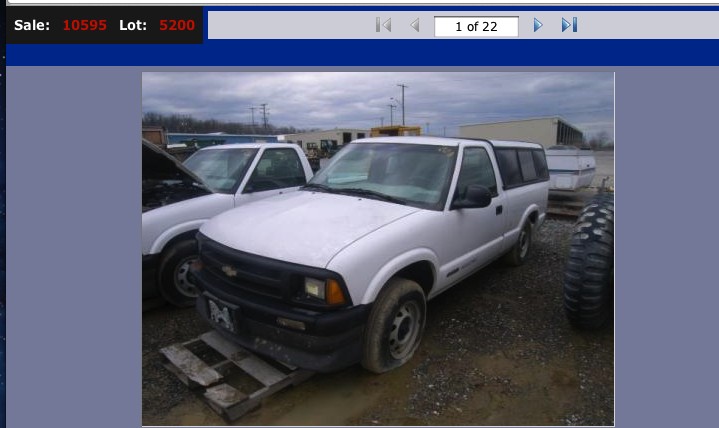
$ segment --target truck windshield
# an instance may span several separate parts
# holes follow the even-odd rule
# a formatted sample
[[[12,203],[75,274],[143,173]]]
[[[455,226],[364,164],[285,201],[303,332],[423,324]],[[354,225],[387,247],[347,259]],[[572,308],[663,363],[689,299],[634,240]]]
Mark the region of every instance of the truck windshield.
[[[444,205],[454,168],[457,151],[457,147],[430,145],[386,143],[357,143],[348,145],[332,158],[331,162],[309,181],[307,190],[318,189],[329,192],[373,197],[391,202],[396,202],[427,209],[442,210]]]
[[[188,158],[184,163],[186,167],[202,179],[207,186],[214,192],[225,193],[234,193],[239,185],[247,170],[258,150],[254,148],[229,148],[227,149],[208,149],[198,151]]]

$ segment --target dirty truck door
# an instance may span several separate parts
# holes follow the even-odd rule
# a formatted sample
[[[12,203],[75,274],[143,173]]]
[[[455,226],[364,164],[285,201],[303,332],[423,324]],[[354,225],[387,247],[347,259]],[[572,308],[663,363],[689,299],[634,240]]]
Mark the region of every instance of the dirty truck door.
[[[449,271],[456,271],[457,276],[461,277],[478,268],[483,266],[498,256],[502,250],[505,210],[503,194],[498,193],[496,178],[491,160],[486,149],[482,147],[471,146],[463,148],[463,154],[459,176],[453,198],[462,199],[469,185],[474,184],[483,186],[489,189],[493,196],[489,206],[481,208],[470,208],[450,209],[447,222],[448,234],[458,238],[449,242],[450,247],[450,259],[446,261],[453,265]]]

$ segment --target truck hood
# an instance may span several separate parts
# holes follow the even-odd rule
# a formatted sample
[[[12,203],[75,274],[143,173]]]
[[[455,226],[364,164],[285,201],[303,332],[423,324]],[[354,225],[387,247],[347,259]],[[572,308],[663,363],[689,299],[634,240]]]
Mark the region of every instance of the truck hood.
[[[200,232],[209,238],[228,247],[249,253],[303,265],[324,268],[337,253],[353,242],[397,220],[421,209],[377,200],[352,196],[305,191],[299,191],[258,201],[230,210],[215,217],[203,225]]]
[[[212,193],[205,185],[202,180],[185,167],[179,161],[150,142],[143,138],[142,143],[142,213],[159,207],[204,195],[208,195]]]

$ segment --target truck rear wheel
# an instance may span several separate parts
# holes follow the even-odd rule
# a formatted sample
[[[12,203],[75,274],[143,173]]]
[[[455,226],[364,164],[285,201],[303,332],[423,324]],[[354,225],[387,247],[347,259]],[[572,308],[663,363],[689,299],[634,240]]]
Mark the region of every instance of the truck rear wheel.
[[[505,261],[512,266],[521,266],[527,259],[531,250],[533,228],[530,221],[526,221],[522,227],[517,240],[510,252],[506,254]]]
[[[189,275],[189,267],[198,257],[197,242],[193,239],[188,239],[177,243],[167,250],[163,257],[159,267],[158,282],[158,288],[163,298],[168,302],[178,307],[189,307],[193,305],[199,292],[195,285],[191,281]]]
[[[565,312],[569,320],[574,326],[584,329],[597,329],[606,323],[611,313],[613,297],[614,248],[613,235],[614,205],[612,193],[603,193],[596,196],[584,207],[576,224],[571,238],[568,261],[565,270],[563,290]]]
[[[382,373],[398,367],[407,362],[413,355],[420,343],[426,320],[426,302],[423,290],[416,282],[401,278],[393,278],[380,293],[375,302],[369,317],[364,337],[362,364],[365,369],[375,373]]]

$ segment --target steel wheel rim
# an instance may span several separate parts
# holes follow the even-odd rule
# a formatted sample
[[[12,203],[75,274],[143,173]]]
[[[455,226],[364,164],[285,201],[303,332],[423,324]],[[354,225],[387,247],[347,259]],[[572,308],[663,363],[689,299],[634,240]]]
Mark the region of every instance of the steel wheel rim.
[[[175,286],[179,293],[186,297],[195,298],[199,295],[199,292],[195,285],[189,280],[189,271],[191,264],[198,258],[194,257],[188,257],[181,261],[175,271]]]
[[[399,360],[405,358],[412,352],[418,336],[420,328],[420,308],[416,301],[410,301],[403,304],[396,313],[392,323],[391,330],[389,336],[389,350],[392,357]]]
[[[529,233],[528,233],[526,228],[523,228],[520,234],[519,240],[520,248],[520,257],[522,258],[526,257],[529,247]]]

